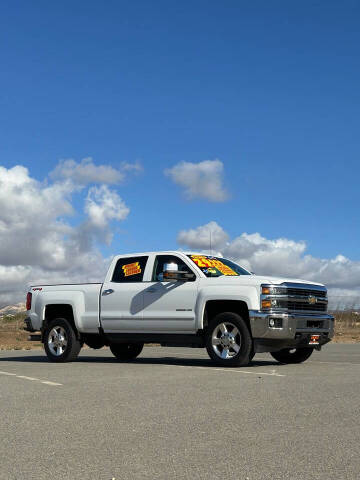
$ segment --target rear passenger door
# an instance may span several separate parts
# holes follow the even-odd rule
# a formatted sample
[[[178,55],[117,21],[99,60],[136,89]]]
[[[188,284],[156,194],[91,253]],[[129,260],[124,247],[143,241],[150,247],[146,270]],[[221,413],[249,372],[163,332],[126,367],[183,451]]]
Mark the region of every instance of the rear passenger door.
[[[107,281],[103,286],[100,298],[100,318],[102,327],[104,331],[109,333],[128,332],[133,332],[142,328],[144,292],[147,284],[143,282],[144,273],[148,260],[148,256],[139,256],[135,257],[122,257],[117,262],[111,280]]]

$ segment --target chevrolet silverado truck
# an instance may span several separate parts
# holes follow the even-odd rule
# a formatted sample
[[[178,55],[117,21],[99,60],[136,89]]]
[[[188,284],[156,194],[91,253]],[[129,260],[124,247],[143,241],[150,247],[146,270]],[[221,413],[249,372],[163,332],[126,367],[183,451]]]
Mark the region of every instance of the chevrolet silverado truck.
[[[108,346],[117,360],[126,361],[136,358],[140,354],[145,343],[159,343],[163,346],[205,347],[211,359],[222,366],[242,366],[248,364],[257,352],[269,352],[280,363],[300,363],[309,358],[313,351],[330,341],[334,332],[334,318],[327,313],[327,291],[324,285],[297,279],[287,279],[253,274],[232,261],[221,257],[197,253],[188,253],[175,251],[117,255],[111,262],[104,283],[51,285],[32,286],[27,294],[27,315],[25,329],[41,338],[49,361],[64,362],[75,360],[83,345],[96,349]]]

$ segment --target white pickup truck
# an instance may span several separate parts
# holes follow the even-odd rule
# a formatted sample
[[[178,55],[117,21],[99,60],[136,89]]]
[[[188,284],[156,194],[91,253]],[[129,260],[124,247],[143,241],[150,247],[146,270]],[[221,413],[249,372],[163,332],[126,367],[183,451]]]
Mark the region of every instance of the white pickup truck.
[[[203,254],[174,251],[165,251],[115,256],[110,266],[103,284],[40,285],[31,287],[27,295],[27,306],[26,331],[40,333],[48,359],[55,362],[74,361],[84,344],[96,349],[108,346],[117,359],[126,361],[138,357],[145,343],[159,343],[164,346],[180,346],[205,347],[211,359],[222,365],[239,366],[248,364],[257,352],[270,352],[275,359],[283,363],[299,363],[309,358],[313,351],[331,340],[334,330],[334,318],[327,314],[327,290],[323,285],[296,279],[288,279],[254,275],[228,259]]]

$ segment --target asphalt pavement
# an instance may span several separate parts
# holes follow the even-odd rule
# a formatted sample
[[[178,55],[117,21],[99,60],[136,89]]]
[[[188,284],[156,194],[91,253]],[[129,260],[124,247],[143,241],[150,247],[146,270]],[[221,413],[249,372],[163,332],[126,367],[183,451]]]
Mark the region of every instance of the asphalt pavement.
[[[145,347],[139,359],[128,363],[118,363],[108,349],[83,351],[76,362],[67,364],[50,364],[43,351],[0,351],[0,480],[61,479],[70,480],[170,480],[175,479],[208,480],[347,479],[360,479],[360,345],[329,344],[301,365],[280,365],[267,354],[258,354],[249,367],[230,369],[216,367],[208,358],[204,349]]]

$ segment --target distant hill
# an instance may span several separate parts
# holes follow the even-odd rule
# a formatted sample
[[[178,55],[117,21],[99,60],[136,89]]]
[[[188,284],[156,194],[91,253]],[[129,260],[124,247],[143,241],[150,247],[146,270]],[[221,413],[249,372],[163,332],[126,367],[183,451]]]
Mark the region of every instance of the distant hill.
[[[5,307],[0,308],[0,316],[9,315],[14,315],[18,313],[21,313],[26,311],[26,308],[25,303],[20,302],[20,303],[13,305],[3,306]]]

